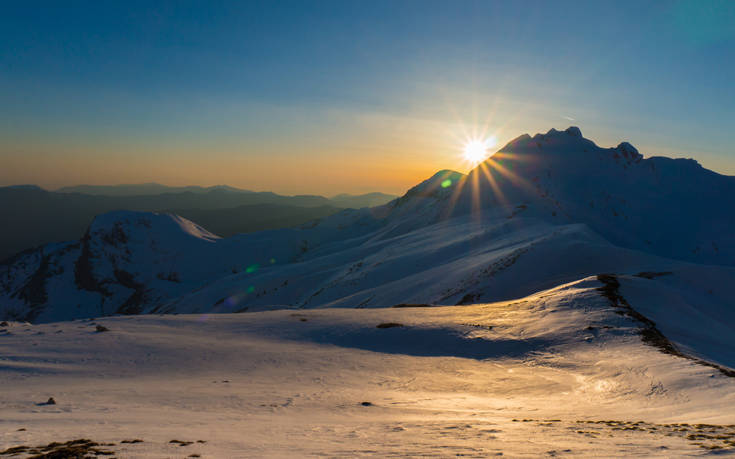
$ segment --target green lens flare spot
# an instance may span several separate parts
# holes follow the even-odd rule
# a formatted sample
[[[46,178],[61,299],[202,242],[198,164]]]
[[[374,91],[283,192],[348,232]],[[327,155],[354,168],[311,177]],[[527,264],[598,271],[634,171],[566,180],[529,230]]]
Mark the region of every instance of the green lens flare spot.
[[[271,258],[270,260],[270,264],[275,264],[276,262],[275,258]]]
[[[249,286],[247,289],[247,293],[253,293],[255,289],[254,290],[254,286]]]
[[[450,179],[445,179],[441,184],[442,188],[446,188],[452,185],[452,180]]]
[[[246,273],[252,273],[256,271],[259,267],[259,265],[258,264],[254,264],[249,266],[246,268]]]

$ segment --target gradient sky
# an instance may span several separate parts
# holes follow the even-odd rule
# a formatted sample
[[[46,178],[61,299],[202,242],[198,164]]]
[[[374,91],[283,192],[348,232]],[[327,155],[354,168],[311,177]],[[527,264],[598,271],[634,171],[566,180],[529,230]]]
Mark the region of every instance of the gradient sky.
[[[100,184],[156,182],[173,185],[220,184],[292,194],[381,191],[399,193],[444,167],[467,172],[460,152],[467,135],[494,134],[501,145],[518,135],[577,125],[587,137],[606,147],[627,139],[646,156],[692,157],[720,173],[735,175],[735,1],[527,1],[421,1],[209,2],[5,2],[0,15],[0,185],[35,183],[47,188],[83,183]]]

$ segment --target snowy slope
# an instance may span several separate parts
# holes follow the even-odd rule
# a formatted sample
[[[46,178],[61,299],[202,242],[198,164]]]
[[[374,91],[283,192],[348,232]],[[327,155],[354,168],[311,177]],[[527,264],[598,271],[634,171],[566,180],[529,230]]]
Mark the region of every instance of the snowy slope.
[[[176,215],[121,211],[102,215],[96,218],[81,241],[74,243],[50,244],[38,250],[21,253],[0,268],[0,285],[7,295],[2,302],[5,318],[45,321],[119,313],[138,313],[147,307],[199,288],[214,280],[276,260],[287,262],[300,252],[300,241],[292,236],[296,230],[277,231],[281,240],[269,238],[268,232],[221,239],[193,223]]]
[[[119,211],[96,217],[81,241],[48,245],[22,253],[0,266],[0,319],[12,320],[0,328],[0,449],[90,438],[120,457],[221,457],[486,456],[672,457],[735,453],[735,237],[735,218],[725,205],[735,201],[733,179],[703,169],[693,161],[642,157],[629,143],[601,149],[573,128],[518,138],[468,175],[442,170],[383,207],[345,211],[300,227],[221,238],[177,215]]]
[[[536,218],[507,218],[502,208],[499,215],[461,216],[411,230],[423,218],[416,207],[409,218],[397,218],[388,223],[369,218],[359,228],[321,225],[311,228],[269,232],[219,239],[178,216],[137,213],[111,213],[96,219],[82,242],[46,247],[47,252],[31,252],[5,268],[3,286],[10,294],[4,300],[6,318],[39,322],[122,313],[179,312],[231,312],[278,307],[306,308],[332,306],[385,307],[400,303],[427,303],[448,304],[511,299],[591,274],[603,272],[627,272],[671,270],[687,264],[613,246],[581,224],[553,225]],[[432,206],[426,206],[425,222],[434,218]]]
[[[203,315],[144,315],[36,325],[10,324],[0,330],[0,449],[90,438],[121,457],[224,457],[487,456],[664,457],[698,456],[708,451],[731,452],[735,433],[735,380],[713,367],[661,351],[642,340],[648,326],[633,311],[652,297],[676,295],[678,281],[670,288],[670,278],[620,277],[618,289],[632,309],[615,304],[610,298],[610,279],[589,277],[511,302],[430,308],[332,309]],[[706,326],[712,322],[689,322],[684,304],[672,304],[663,316],[681,318],[688,327]],[[663,319],[655,310],[647,320]],[[110,330],[95,333],[97,324]],[[42,404],[52,396],[56,405]],[[688,344],[698,348],[698,338]]]

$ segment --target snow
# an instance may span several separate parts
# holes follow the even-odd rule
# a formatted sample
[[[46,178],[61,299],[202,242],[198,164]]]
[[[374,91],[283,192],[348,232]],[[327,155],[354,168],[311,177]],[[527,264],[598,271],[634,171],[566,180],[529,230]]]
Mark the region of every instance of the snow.
[[[549,456],[698,455],[735,447],[735,371],[735,238],[735,216],[722,205],[735,199],[735,179],[710,172],[689,159],[645,158],[626,141],[613,148],[600,148],[572,127],[518,138],[468,175],[443,170],[384,206],[345,211],[300,227],[221,238],[177,215],[119,211],[96,217],[83,240],[49,245],[19,255],[0,267],[0,318],[11,322],[0,328],[0,448],[90,437],[97,442],[111,442],[120,457],[154,457],[196,454],[214,457],[372,456]],[[53,396],[57,405],[39,404]],[[195,443],[179,447],[172,439]],[[143,443],[119,443],[139,437]]]
[[[264,307],[389,306],[398,302],[421,301],[452,305],[468,294],[492,301],[527,295],[538,290],[599,272],[631,273],[647,270],[672,271],[688,262],[704,265],[735,266],[735,215],[721,207],[723,203],[735,200],[735,179],[707,171],[693,161],[653,157],[645,159],[626,141],[613,148],[600,148],[573,128],[517,138],[467,176],[445,169],[409,190],[405,195],[381,207],[345,211],[299,228],[269,231],[221,239],[182,217],[138,212],[114,212],[96,217],[85,239],[76,244],[52,244],[0,267],[0,316],[39,322],[127,312],[227,312]],[[43,285],[45,294],[30,298],[21,292],[29,283]],[[222,309],[222,298],[234,298],[230,309]]]
[[[422,308],[286,310],[241,314],[132,316],[36,325],[12,324],[0,339],[2,360],[0,405],[1,447],[92,437],[95,441],[114,442],[118,457],[156,457],[197,453],[207,457],[450,455],[532,457],[552,453],[577,456],[639,456],[698,455],[701,447],[685,437],[697,429],[663,425],[675,423],[734,424],[735,381],[712,369],[659,351],[640,342],[635,321],[616,314],[597,289],[601,284],[594,278],[588,278],[516,301],[465,306]],[[612,430],[616,424],[592,424],[585,421],[644,422],[640,430]],[[660,288],[656,281],[638,278],[622,281],[625,286],[639,284]],[[204,442],[182,447],[168,443],[173,439]],[[119,444],[123,439],[142,438],[143,444]],[[401,323],[403,327],[376,328],[386,322]],[[38,406],[49,397],[55,397],[57,405]],[[109,328],[108,332],[94,333],[97,323]],[[729,433],[728,427],[711,427]]]

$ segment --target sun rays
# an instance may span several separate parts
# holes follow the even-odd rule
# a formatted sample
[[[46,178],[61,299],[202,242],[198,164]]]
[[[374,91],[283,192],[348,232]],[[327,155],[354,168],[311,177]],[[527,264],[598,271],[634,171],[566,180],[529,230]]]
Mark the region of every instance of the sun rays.
[[[485,160],[489,157],[488,150],[497,144],[494,135],[485,139],[474,139],[470,140],[465,144],[463,152],[464,160],[468,162],[473,166],[475,166]]]
[[[469,166],[470,170],[467,175],[460,180],[454,181],[448,189],[451,193],[442,212],[446,218],[453,216],[459,208],[461,213],[468,212],[479,219],[485,211],[491,211],[491,207],[498,206],[502,208],[510,204],[507,194],[514,194],[513,190],[520,190],[525,193],[534,193],[536,188],[517,171],[518,167],[529,161],[533,161],[533,155],[514,153],[511,148],[494,151],[501,132],[491,130],[488,125],[473,128],[462,123],[455,139],[456,150],[461,162]]]

